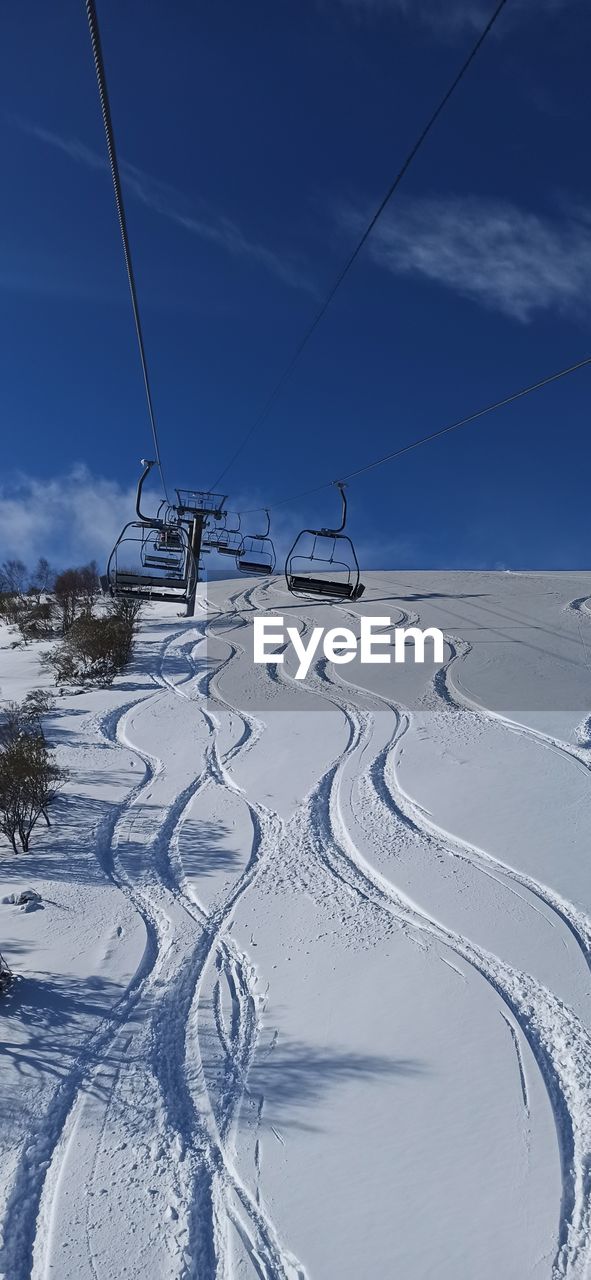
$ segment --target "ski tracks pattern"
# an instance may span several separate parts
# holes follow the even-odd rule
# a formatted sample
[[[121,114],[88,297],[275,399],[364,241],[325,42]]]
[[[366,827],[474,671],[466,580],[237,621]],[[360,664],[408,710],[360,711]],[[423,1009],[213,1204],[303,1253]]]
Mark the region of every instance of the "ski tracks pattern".
[[[395,850],[401,839],[414,839],[433,850],[469,859],[477,866],[494,864],[504,875],[523,885],[548,908],[573,935],[588,965],[591,961],[591,921],[582,912],[540,883],[440,828],[400,789],[393,762],[400,743],[412,723],[410,710],[395,701],[352,684],[340,674],[331,676],[325,659],[319,659],[305,684],[340,708],[350,729],[347,746],[326,772],[293,819],[294,848],[308,847],[329,872],[335,886],[341,886],[412,934],[440,944],[467,963],[494,990],[528,1042],[543,1080],[553,1110],[561,1159],[563,1191],[552,1272],[553,1280],[585,1280],[591,1256],[591,1036],[575,1012],[532,976],[518,970],[429,915],[373,866],[350,835],[346,815],[353,811],[373,847]],[[432,695],[454,713],[467,707],[473,715],[502,721],[506,728],[568,758],[575,766],[590,769],[586,752],[471,703],[461,697],[450,679],[450,668],[469,651],[465,643],[446,635],[450,656],[432,682]],[[372,755],[373,716],[368,707],[388,707],[394,718],[394,729],[388,743]],[[516,1051],[521,1089],[527,1113],[529,1104],[522,1056],[515,1029],[506,1017]],[[270,676],[297,689],[299,684],[280,666]],[[342,787],[348,772],[356,781],[357,804],[350,788],[342,804]],[[417,617],[404,613],[399,624],[416,623]],[[349,620],[357,617],[350,609],[340,609]],[[304,618],[305,630],[312,624]]]
[[[70,1280],[113,1280],[118,1273],[106,1260],[100,1187],[119,1170],[121,1185],[109,1188],[128,1215],[134,1206],[134,1176],[142,1195],[148,1179],[155,1180],[154,1228],[144,1245],[167,1250],[156,1254],[167,1280],[224,1280],[232,1274],[236,1244],[260,1280],[305,1280],[305,1270],[284,1245],[260,1194],[260,1139],[255,1144],[253,1191],[236,1172],[234,1138],[243,1107],[264,1108],[249,1095],[248,1075],[259,1044],[264,1001],[256,968],[231,934],[233,913],[261,872],[280,878],[298,850],[300,871],[318,892],[339,896],[349,915],[360,912],[461,960],[494,990],[514,1047],[524,1110],[529,1119],[530,1101],[520,1036],[529,1044],[553,1109],[561,1156],[563,1188],[552,1280],[583,1280],[589,1262],[591,1181],[591,1039],[577,1015],[542,983],[433,917],[373,864],[371,849],[393,853],[402,841],[415,841],[435,859],[450,855],[523,888],[571,934],[591,966],[591,923],[584,913],[543,884],[441,828],[402,789],[396,771],[397,752],[413,721],[408,707],[358,687],[318,659],[305,686],[339,710],[347,727],[347,743],[286,824],[271,810],[247,797],[232,779],[231,764],[260,741],[265,729],[261,720],[236,709],[220,693],[219,680],[227,666],[245,657],[236,636],[259,601],[272,611],[273,585],[259,583],[228,598],[228,609],[168,633],[151,674],[155,689],[96,720],[96,734],[114,751],[124,748],[143,762],[143,776],[96,830],[96,855],[103,872],[127,898],[143,922],[146,938],[143,958],[127,990],[85,1042],[70,1074],[61,1082],[20,1161],[10,1202],[0,1268],[10,1280],[46,1280],[57,1209],[75,1211],[64,1197],[70,1151],[87,1133],[86,1267],[62,1272]],[[207,909],[183,869],[179,837],[196,798],[208,788],[225,788],[245,809],[253,831],[247,862],[226,892]],[[148,806],[153,793],[165,780],[166,762],[137,743],[133,723],[136,713],[149,717],[172,696],[204,725],[203,760],[195,776],[165,804]],[[590,721],[582,723],[576,746],[511,721],[470,701],[453,680],[454,667],[467,657],[467,644],[447,636],[450,657],[434,678],[429,696],[452,717],[464,710],[488,723],[492,720],[589,771]],[[302,687],[281,667],[267,667],[263,675],[298,692]],[[199,651],[213,638],[228,651],[213,663],[203,662]],[[387,710],[393,724],[386,742],[375,733],[376,712]],[[173,652],[186,665],[184,678],[173,678],[166,666]],[[214,1069],[208,1040],[213,1023],[217,1045]],[[569,606],[580,615],[590,612],[583,598]],[[204,1020],[206,984],[211,991],[211,1015]],[[101,1120],[88,1126],[88,1112],[95,1109]],[[312,624],[300,613],[304,632]],[[402,624],[418,621],[404,613]]]
[[[230,1222],[257,1275],[264,1280],[304,1280],[304,1270],[282,1244],[257,1192],[253,1194],[233,1169],[228,1141],[245,1093],[248,1068],[257,1038],[260,1000],[254,968],[228,934],[233,910],[277,844],[281,825],[276,815],[243,797],[226,770],[234,757],[255,745],[265,726],[237,712],[215,694],[214,679],[242,650],[227,639],[228,655],[211,670],[201,669],[192,656],[209,634],[209,619],[170,633],[160,650],[152,677],[156,690],[95,720],[97,735],[115,750],[123,747],[143,761],[143,776],[96,832],[96,855],[104,874],[124,893],[143,922],[146,940],[142,961],[125,994],[83,1045],[74,1068],[56,1091],[33,1139],[22,1155],[9,1206],[1,1263],[9,1280],[42,1280],[47,1274],[58,1205],[62,1214],[79,1213],[75,1190],[64,1200],[69,1155],[84,1128],[85,1112],[103,1107],[102,1122],[92,1128],[86,1162],[88,1185],[83,1190],[87,1258],[70,1261],[63,1275],[100,1280],[120,1274],[105,1250],[99,1182],[108,1179],[110,1204],[127,1216],[134,1211],[134,1182],[143,1193],[147,1179],[164,1186],[164,1199],[155,1194],[152,1229],[133,1263],[155,1276],[208,1280],[229,1275],[228,1226]],[[254,839],[248,863],[222,902],[207,913],[185,880],[178,856],[179,833],[196,796],[206,786],[230,787],[249,809]],[[129,726],[134,712],[148,713],[170,694],[192,704],[192,715],[202,713],[207,732],[203,769],[167,806],[146,804],[166,770],[165,762],[138,745]],[[222,1033],[226,1062],[226,1081],[214,1104],[203,1104],[207,1093],[199,1053],[199,986],[211,958],[232,995],[233,1014],[229,1030]],[[241,728],[221,759],[215,741],[221,720],[228,711]],[[172,680],[166,670],[166,658],[181,637],[188,673],[184,680]],[[102,1253],[98,1264],[95,1250],[103,1232]],[[166,1253],[157,1253],[164,1233]],[[120,1154],[130,1148],[132,1164]]]

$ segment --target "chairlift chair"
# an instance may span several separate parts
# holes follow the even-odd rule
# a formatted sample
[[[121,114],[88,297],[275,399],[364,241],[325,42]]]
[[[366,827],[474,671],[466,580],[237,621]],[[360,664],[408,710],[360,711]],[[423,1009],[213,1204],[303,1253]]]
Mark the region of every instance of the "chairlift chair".
[[[287,557],[285,569],[286,584],[291,594],[300,598],[323,597],[335,600],[357,601],[366,589],[360,580],[360,568],[352,541],[344,532],[347,515],[347,504],[343,483],[336,482],[342,501],[342,522],[337,528],[304,529],[298,535]],[[341,578],[334,577],[335,573],[341,574]]]
[[[138,484],[136,503],[137,519],[125,525],[110,555],[106,572],[101,581],[104,590],[113,596],[165,601],[188,604],[196,583],[196,568],[187,531],[180,524],[173,528],[161,519],[145,515],[141,508],[142,490],[144,482],[155,462],[141,460],[144,468]],[[168,540],[170,533],[175,534],[172,547]]]
[[[104,584],[109,594],[116,597],[132,597],[137,599],[166,601],[174,603],[187,603],[195,584],[196,568],[187,532],[183,529],[181,535],[183,546],[175,561],[153,554],[150,549],[154,545],[149,536],[154,530],[147,531],[145,525],[138,521],[132,521],[125,525],[109,557]]]
[[[224,504],[226,500],[226,495],[217,494],[206,491],[201,491],[182,489],[176,490],[178,500],[176,510],[181,519],[197,515],[208,516],[213,516],[216,521],[221,521],[224,513]]]
[[[223,537],[221,537],[214,549],[221,555],[236,558],[242,543],[242,534],[238,531],[226,531]]]
[[[226,548],[232,541],[231,534],[238,535],[236,547],[240,544],[241,538],[239,534],[240,522],[240,517],[236,514],[237,525],[235,529],[228,525],[228,512],[224,511],[221,519],[214,522],[210,527],[206,524],[203,534],[202,547],[212,550],[226,552]]]
[[[269,535],[270,531],[270,514],[266,510],[267,522],[267,527],[264,533],[244,535],[236,555],[236,566],[240,571],[250,575],[266,576],[274,572],[276,561],[274,545]]]
[[[180,529],[176,526],[171,526],[167,525],[159,531],[154,543],[155,550],[160,552],[177,552],[182,549],[183,543]]]
[[[173,531],[148,528],[142,540],[140,551],[140,559],[143,567],[166,570],[171,577],[182,578],[184,574],[186,552],[180,532],[177,528]],[[169,532],[174,532],[175,537],[171,543],[168,536]]]
[[[211,548],[221,555],[235,558],[242,544],[241,522],[239,513],[224,512],[224,525],[218,524],[213,526],[211,530],[206,530],[202,545]],[[231,523],[227,523],[231,517]]]

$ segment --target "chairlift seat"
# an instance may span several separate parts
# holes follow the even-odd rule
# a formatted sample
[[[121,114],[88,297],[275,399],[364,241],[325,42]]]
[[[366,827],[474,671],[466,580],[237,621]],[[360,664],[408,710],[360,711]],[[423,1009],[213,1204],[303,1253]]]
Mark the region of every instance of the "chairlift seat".
[[[153,575],[129,573],[125,572],[117,571],[115,577],[115,582],[116,588],[123,587],[153,588],[168,589],[178,591],[182,586],[183,580],[175,577],[160,577]]]
[[[118,585],[114,593],[121,598],[130,598],[151,601],[161,601],[171,603],[178,603],[182,604],[186,602],[187,597],[184,591],[173,594],[157,589],[143,588],[141,589],[134,586],[124,586]]]
[[[360,598],[365,589],[365,585],[361,583],[349,582],[339,582],[327,578],[315,577],[309,577],[291,574],[288,578],[288,588],[292,592],[352,600],[354,601]]]
[[[268,576],[272,571],[271,566],[262,564],[259,562],[253,562],[243,559],[239,559],[237,563],[239,569],[244,572],[255,574]]]
[[[125,525],[110,555],[103,585],[111,596],[145,600],[163,601],[172,604],[186,604],[190,601],[196,578],[196,567],[186,530],[182,527],[168,531],[144,519],[138,519]],[[177,548],[164,547],[161,555],[156,554],[158,542],[163,533],[169,533],[182,544]],[[131,553],[132,548],[142,563],[138,566],[119,567],[124,557]]]
[[[169,535],[158,537],[154,545],[156,551],[173,553],[184,550],[182,540],[177,534],[174,538]]]
[[[170,570],[172,574],[182,575],[182,566],[178,566],[178,555],[175,556],[177,564],[175,565],[171,557],[149,555],[145,553],[144,560],[144,565],[149,568],[161,568]]]

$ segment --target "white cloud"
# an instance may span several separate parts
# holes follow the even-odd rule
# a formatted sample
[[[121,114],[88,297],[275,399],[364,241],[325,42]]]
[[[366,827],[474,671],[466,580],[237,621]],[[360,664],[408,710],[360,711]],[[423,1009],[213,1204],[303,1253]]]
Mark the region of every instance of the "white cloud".
[[[367,18],[400,15],[404,18],[416,21],[442,33],[451,33],[469,28],[476,32],[481,31],[496,8],[495,0],[336,0],[339,4],[357,16]],[[579,0],[511,0],[502,14],[495,29],[497,35],[502,34],[518,19],[534,13],[538,18],[541,13],[552,14]]]
[[[136,166],[120,159],[119,166],[124,186],[137,200],[153,211],[186,231],[215,246],[232,256],[256,262],[289,287],[315,293],[315,287],[301,263],[248,238],[232,220],[211,210],[202,201],[197,212],[184,195],[171,185],[152,177]],[[36,124],[17,118],[15,122],[22,131],[41,142],[60,151],[73,161],[95,171],[108,172],[107,159],[76,138],[65,137]]]
[[[101,477],[93,476],[85,466],[77,464],[67,473],[47,479],[21,474],[0,486],[0,561],[10,557],[19,557],[32,568],[39,556],[45,556],[58,567],[85,562],[95,557],[102,567],[122,526],[134,516],[135,486],[125,490],[117,482]]]
[[[395,210],[383,217],[370,240],[369,250],[375,262],[396,275],[415,276],[445,286],[481,304],[525,323],[541,311],[580,312],[587,306],[591,284],[591,225],[587,216],[578,213],[558,218],[544,217],[507,202],[485,200],[474,197],[450,197],[398,202]],[[343,220],[356,228],[362,220],[348,213]]]

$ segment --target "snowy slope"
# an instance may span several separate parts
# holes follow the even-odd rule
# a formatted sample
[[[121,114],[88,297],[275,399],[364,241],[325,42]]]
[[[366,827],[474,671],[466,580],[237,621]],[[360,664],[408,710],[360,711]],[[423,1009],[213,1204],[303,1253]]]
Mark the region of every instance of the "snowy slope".
[[[15,859],[2,847],[0,897],[32,884],[44,895],[42,911],[0,905],[0,946],[20,978],[2,1009],[0,1190],[3,1222],[0,1274],[7,1280],[189,1280],[330,1280],[403,1275],[418,1280],[584,1280],[591,1272],[591,871],[591,574],[368,574],[366,596],[353,606],[290,600],[281,581],[219,581],[202,590],[197,618],[185,621],[165,606],[146,607],[134,664],[111,689],[59,697],[47,731],[72,775],[50,832],[40,832],[29,855]],[[282,668],[253,666],[251,624],[255,612],[282,615],[306,636],[315,625],[356,627],[360,612],[441,627],[446,636],[445,664],[380,668],[316,662],[304,683],[288,650]],[[9,699],[43,683],[35,647],[13,651],[5,632],[0,640],[0,697]]]

